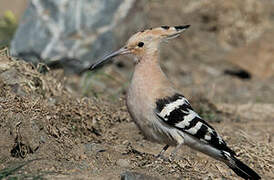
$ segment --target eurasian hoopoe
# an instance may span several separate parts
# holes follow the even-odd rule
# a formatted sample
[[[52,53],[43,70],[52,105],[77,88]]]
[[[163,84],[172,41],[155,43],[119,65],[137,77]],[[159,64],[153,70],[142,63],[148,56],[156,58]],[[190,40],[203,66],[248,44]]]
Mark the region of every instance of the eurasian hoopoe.
[[[192,148],[197,150],[225,163],[238,175],[245,179],[260,179],[259,175],[235,157],[235,152],[229,148],[213,127],[206,122],[195,112],[186,98],[176,90],[160,68],[158,60],[159,52],[159,45],[162,41],[180,36],[179,35],[191,25],[177,26],[173,27],[165,26],[160,27],[139,32],[135,34],[130,38],[125,46],[118,50],[106,56],[95,64],[91,66],[91,70],[114,57],[123,54],[130,54],[134,56],[135,66],[135,70],[128,91],[126,100],[129,113],[136,124],[145,137],[150,140],[165,145],[159,155],[161,155],[167,150],[169,146],[176,146],[172,153],[173,155],[184,143]]]

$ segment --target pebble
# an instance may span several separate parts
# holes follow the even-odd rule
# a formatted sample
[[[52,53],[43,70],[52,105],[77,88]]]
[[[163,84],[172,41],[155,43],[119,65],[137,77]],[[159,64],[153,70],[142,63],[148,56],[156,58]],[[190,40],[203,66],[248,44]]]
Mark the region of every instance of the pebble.
[[[93,151],[97,153],[100,152],[105,152],[106,150],[102,145],[94,143],[86,143],[88,144],[84,144],[85,150],[85,152],[89,153]]]
[[[116,161],[116,164],[121,167],[129,167],[130,163],[128,160],[124,159],[120,159]]]
[[[141,173],[133,172],[125,171],[127,172],[122,173],[121,176],[121,180],[159,180],[158,178],[146,175]]]

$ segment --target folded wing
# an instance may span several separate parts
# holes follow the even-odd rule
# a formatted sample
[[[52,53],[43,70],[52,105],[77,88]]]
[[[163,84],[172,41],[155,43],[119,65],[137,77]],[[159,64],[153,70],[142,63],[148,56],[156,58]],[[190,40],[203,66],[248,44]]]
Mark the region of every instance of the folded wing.
[[[206,122],[194,111],[189,102],[183,95],[179,94],[175,94],[175,95],[161,99],[157,100],[156,104],[156,108],[155,110],[156,114],[162,121],[170,126],[189,134],[189,135],[193,136],[201,141],[210,145],[214,147],[219,150],[224,151],[232,154],[230,155],[235,155],[235,152],[228,147],[225,142],[218,134],[213,127]]]

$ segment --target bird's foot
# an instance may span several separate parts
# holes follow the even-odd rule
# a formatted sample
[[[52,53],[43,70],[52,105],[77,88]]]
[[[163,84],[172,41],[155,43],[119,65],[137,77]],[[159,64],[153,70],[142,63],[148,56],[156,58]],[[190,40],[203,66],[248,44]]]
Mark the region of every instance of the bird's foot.
[[[164,155],[160,153],[161,154],[156,155],[155,157],[158,159],[165,161],[169,161],[169,158],[164,156]]]

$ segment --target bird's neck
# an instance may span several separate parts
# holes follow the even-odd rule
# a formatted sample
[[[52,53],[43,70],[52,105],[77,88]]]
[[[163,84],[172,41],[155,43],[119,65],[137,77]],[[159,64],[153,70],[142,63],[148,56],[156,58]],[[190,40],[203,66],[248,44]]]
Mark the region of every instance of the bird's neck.
[[[152,54],[145,54],[135,66],[135,68],[130,87],[132,91],[135,91],[135,93],[142,94],[146,96],[154,98],[154,99],[157,98],[171,89],[172,89],[172,85],[171,84],[164,73],[163,72],[159,64],[159,53],[160,52],[156,51]]]
[[[159,65],[159,53],[156,49],[156,51],[149,51],[144,54],[140,57],[139,58],[136,64],[135,69],[135,70],[141,68],[139,69],[144,68],[150,68],[148,67],[152,66],[152,68],[156,70],[156,69],[161,71],[161,69]]]
[[[159,80],[163,79],[167,79],[161,68],[159,64],[159,52],[157,51],[153,51],[155,52],[145,54],[139,59],[137,64],[135,66],[134,74],[133,78],[142,78],[144,82],[154,83],[159,82]]]

